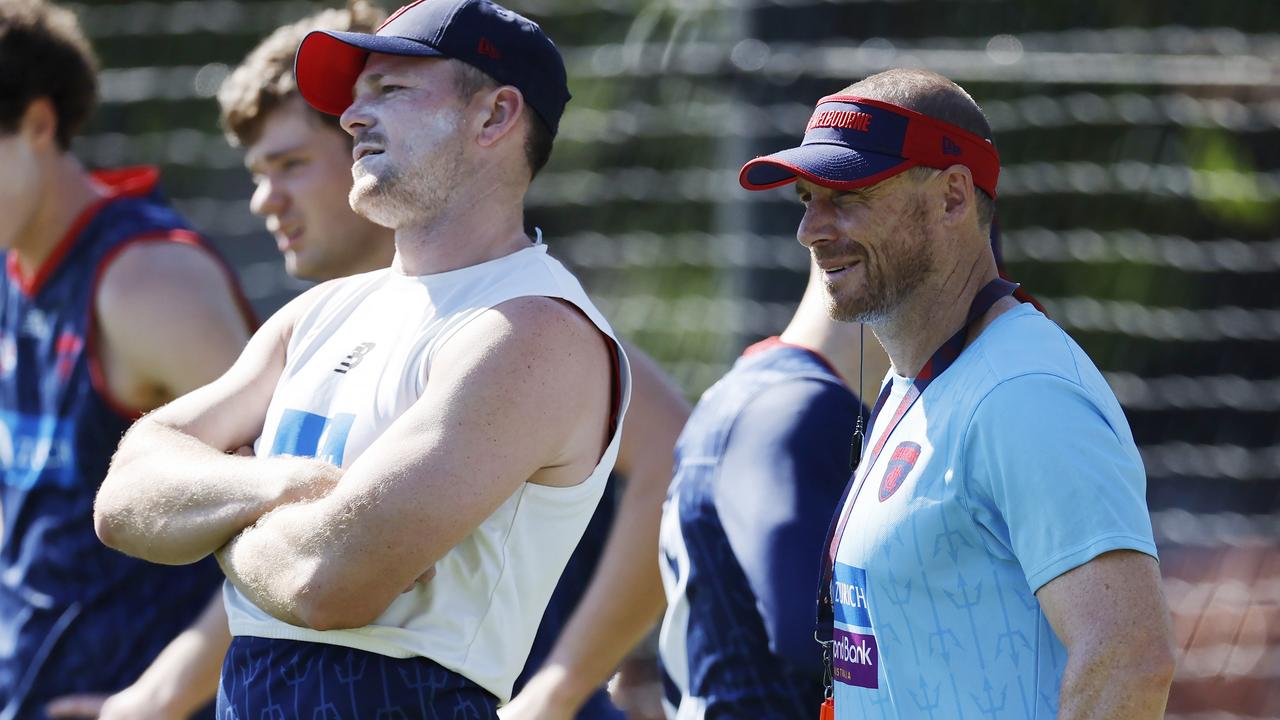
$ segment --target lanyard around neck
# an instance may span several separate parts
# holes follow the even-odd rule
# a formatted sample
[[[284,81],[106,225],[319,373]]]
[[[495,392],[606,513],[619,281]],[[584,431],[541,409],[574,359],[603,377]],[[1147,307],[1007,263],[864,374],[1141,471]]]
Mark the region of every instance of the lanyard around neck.
[[[1019,286],[1015,283],[997,277],[978,292],[971,304],[964,325],[935,351],[914,379],[871,451],[870,456],[862,459],[852,473],[840,502],[838,519],[833,521],[825,542],[819,591],[818,636],[821,642],[830,638],[834,618],[830,594],[830,587],[836,555],[845,526],[860,492],[886,443],[902,419],[931,383],[951,366],[964,350],[968,335],[974,324],[999,300],[1012,294]],[[892,381],[882,388],[867,426],[873,432],[878,417],[891,393]],[[848,498],[852,489],[853,498]]]

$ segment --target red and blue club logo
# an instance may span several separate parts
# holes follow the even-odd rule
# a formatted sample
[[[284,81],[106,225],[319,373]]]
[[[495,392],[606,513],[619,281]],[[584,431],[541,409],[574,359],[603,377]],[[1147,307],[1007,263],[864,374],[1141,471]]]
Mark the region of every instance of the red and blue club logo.
[[[901,486],[921,455],[921,447],[917,442],[901,442],[894,450],[888,461],[887,467],[881,482],[879,492],[879,500],[883,502],[890,498]]]

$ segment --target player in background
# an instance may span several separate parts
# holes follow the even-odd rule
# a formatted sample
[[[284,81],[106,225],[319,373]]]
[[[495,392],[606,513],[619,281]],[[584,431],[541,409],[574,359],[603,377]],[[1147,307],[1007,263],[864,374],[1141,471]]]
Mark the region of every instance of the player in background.
[[[140,167],[91,172],[69,151],[72,139],[90,117],[96,102],[96,59],[70,11],[39,0],[0,1],[0,247],[6,254],[6,269],[0,280],[0,505],[4,509],[0,550],[0,718],[41,718],[49,701],[68,692],[113,692],[130,683],[164,646],[194,620],[219,582],[219,572],[211,561],[180,568],[153,566],[105,548],[94,535],[91,504],[121,434],[143,413],[216,378],[233,362],[253,326],[252,315],[225,263],[159,195],[157,170]]]
[[[408,6],[375,36],[348,34],[311,34],[304,43],[299,58],[299,68],[330,68],[330,70],[313,70],[307,77],[314,79],[313,92],[318,93],[309,99],[327,110],[335,111],[350,103],[350,84],[360,70],[359,63],[367,56],[355,48],[366,48],[374,51],[356,86],[357,100],[342,116],[346,130],[357,137],[357,177],[363,179],[368,188],[358,182],[352,190],[352,199],[362,211],[371,211],[384,224],[397,226],[397,244],[396,265],[392,270],[392,278],[408,270],[430,269],[442,263],[451,263],[449,257],[461,256],[463,264],[459,269],[439,268],[450,272],[425,275],[417,280],[424,283],[452,282],[455,277],[477,275],[477,282],[457,286],[468,288],[468,292],[488,294],[510,292],[529,292],[518,290],[522,282],[517,274],[513,280],[494,285],[494,279],[486,274],[500,272],[507,278],[506,265],[524,266],[540,255],[541,247],[528,247],[526,242],[498,242],[501,238],[490,241],[483,235],[477,238],[467,225],[478,224],[483,225],[497,220],[502,226],[519,222],[520,215],[502,207],[501,203],[521,196],[531,170],[535,172],[545,158],[543,153],[541,161],[533,161],[539,154],[536,149],[545,141],[549,146],[549,137],[541,140],[537,136],[537,127],[544,122],[553,132],[564,100],[558,97],[562,91],[554,87],[553,77],[543,74],[551,66],[548,60],[555,51],[537,29],[522,18],[486,2],[463,2]],[[534,586],[519,592],[513,582],[520,581],[513,577],[510,582],[499,577],[497,595],[483,594],[484,598],[493,597],[497,601],[507,602],[518,596],[526,606],[521,608],[521,617],[503,617],[501,626],[481,631],[486,634],[486,643],[491,645],[498,640],[492,633],[506,632],[502,648],[490,647],[482,653],[477,653],[474,662],[452,655],[449,648],[454,639],[450,633],[469,632],[466,627],[458,629],[456,613],[443,611],[440,604],[433,599],[429,605],[423,604],[422,592],[429,600],[432,596],[450,598],[461,602],[466,600],[466,610],[472,612],[483,610],[484,601],[478,603],[481,607],[473,607],[476,598],[473,586],[475,581],[470,569],[460,566],[475,548],[487,546],[493,532],[492,523],[502,522],[492,517],[481,524],[457,546],[451,550],[432,539],[419,544],[428,546],[423,552],[437,553],[444,551],[444,555],[435,556],[437,575],[430,583],[414,586],[407,594],[419,593],[419,597],[409,601],[395,600],[396,604],[384,608],[387,614],[376,618],[369,632],[381,637],[387,631],[386,642],[375,643],[376,647],[357,639],[368,633],[356,633],[322,629],[332,627],[329,617],[320,609],[318,619],[313,614],[318,610],[308,604],[308,598],[294,594],[286,588],[276,583],[289,582],[280,578],[273,572],[267,572],[267,568],[276,568],[275,559],[261,556],[254,551],[258,548],[265,548],[266,537],[272,534],[271,521],[283,514],[288,515],[289,506],[268,515],[267,528],[260,523],[248,530],[230,546],[218,552],[237,589],[228,597],[232,611],[232,627],[235,631],[238,625],[247,634],[243,637],[237,631],[223,677],[224,696],[228,701],[223,707],[239,709],[241,697],[256,703],[263,700],[260,688],[244,684],[244,677],[235,677],[231,669],[236,667],[236,658],[253,654],[253,647],[238,647],[237,643],[249,636],[264,636],[275,639],[270,643],[273,648],[282,640],[292,639],[295,643],[288,652],[307,653],[309,658],[327,652],[310,646],[315,645],[357,647],[379,654],[399,656],[402,652],[429,657],[433,659],[414,664],[413,668],[445,677],[455,692],[452,699],[441,699],[440,702],[449,703],[455,700],[470,707],[488,706],[485,693],[501,698],[510,692],[509,682],[514,681],[514,675],[505,675],[525,657],[519,646],[527,639],[530,643],[543,607],[536,605],[542,585],[548,578],[544,575],[536,575],[543,569],[534,565],[545,565],[548,569],[556,562],[556,552],[564,545],[561,541],[571,537],[576,543],[576,536],[572,535],[574,520],[564,523],[560,533],[561,537],[553,542],[551,537],[544,537],[542,543],[550,547],[527,547],[519,543],[507,547],[507,553],[542,551],[537,562],[532,562],[533,558],[525,558],[519,562],[514,559],[504,566],[515,572],[517,567],[530,566],[520,571],[524,581],[533,582]],[[571,373],[565,368],[547,368],[554,373],[551,382],[531,384],[526,383],[516,387],[509,387],[500,394],[487,383],[477,384],[483,380],[483,373],[464,371],[451,372],[455,364],[463,368],[476,363],[483,365],[493,362],[487,354],[482,358],[472,358],[472,342],[484,343],[484,334],[495,320],[485,320],[488,313],[480,314],[480,319],[472,320],[470,313],[460,317],[460,321],[474,326],[476,330],[470,331],[466,325],[453,340],[443,340],[439,350],[428,352],[427,359],[434,357],[430,379],[443,392],[476,392],[491,393],[494,400],[501,397],[517,406],[509,413],[504,413],[495,422],[500,425],[518,423],[519,433],[510,436],[510,440],[520,440],[516,444],[521,450],[530,452],[530,460],[540,457],[546,448],[539,447],[536,439],[545,435],[552,436],[558,433],[575,433],[574,424],[549,423],[520,422],[521,410],[536,408],[539,414],[561,412],[563,406],[590,402],[594,391],[581,385],[581,377],[591,377],[589,368],[579,367]],[[384,480],[381,472],[391,471],[391,467],[380,470],[381,465],[390,459],[381,453],[375,455],[373,460],[362,464],[359,458],[351,465],[351,450],[344,455],[334,456],[330,452],[330,458],[340,463],[345,456],[351,468],[334,492],[317,502],[329,506],[342,507],[336,497],[352,493],[362,493],[361,486],[372,483],[367,489],[371,492],[382,489]],[[433,146],[419,161],[424,163],[424,169],[413,169],[403,165],[405,160],[396,155],[414,155],[410,147],[402,146],[395,152],[399,143],[393,131],[405,132],[409,135],[424,138],[438,134],[440,138],[430,138]],[[465,422],[458,426],[463,432],[449,436],[447,446],[463,446],[456,459],[464,457],[474,458],[474,450],[467,447],[473,435],[486,437],[493,431],[493,423],[487,422],[477,425]],[[436,413],[445,412],[438,404],[447,401],[450,412],[472,413],[480,411],[468,404],[451,399],[440,399],[432,393],[433,384],[429,382],[420,400],[415,405],[430,408],[430,413],[421,417],[435,420]],[[483,471],[476,473],[487,497],[498,497],[487,492],[501,493],[516,472],[515,468],[502,465],[502,457],[490,461],[499,476],[489,480]],[[381,283],[386,271],[339,281],[332,293],[343,294],[350,288],[378,285],[369,296],[369,302],[382,302]],[[544,467],[535,477],[535,482],[524,482],[522,493],[533,493],[540,475],[545,472],[554,481],[562,476],[575,474],[574,467],[585,468],[581,463],[567,464],[559,462]],[[335,333],[344,333],[355,326],[332,318],[326,305],[325,308],[313,308],[307,318],[300,321],[308,325],[312,322],[323,323]],[[374,359],[378,354],[375,341],[372,345],[360,344],[361,352],[353,351],[347,361],[352,373],[357,372],[354,366],[374,364],[372,372],[376,371],[377,363]],[[488,191],[474,196],[472,200],[463,201],[459,186],[473,183],[499,183],[498,192]],[[332,558],[330,552],[320,561],[335,568],[333,572],[353,572],[358,574],[368,572],[363,566],[347,566],[343,564],[346,553],[338,548],[339,558]],[[143,528],[141,536],[134,535],[138,528],[129,527],[130,520],[122,516],[116,517],[127,521],[119,527],[126,533],[120,538],[124,544],[132,546],[137,539],[147,537],[154,529]],[[409,106],[418,103],[414,113],[428,112],[426,126],[414,122],[415,130],[400,125],[408,116],[401,117]],[[592,352],[571,351],[567,353],[562,351],[556,354],[568,365],[580,365],[591,362]],[[553,388],[557,381],[570,375],[578,376],[578,391],[570,396]],[[332,62],[342,62],[345,79],[338,81],[348,83],[347,87],[326,88],[323,84],[333,77]],[[416,53],[430,55],[446,51],[453,57],[459,57],[461,61],[422,60],[414,62],[407,60],[404,56]],[[449,449],[442,446],[438,450],[430,447],[418,450],[406,446],[402,452],[411,454],[424,453],[441,453],[441,458],[449,464],[455,460]],[[401,240],[403,236],[424,238],[433,248],[431,253],[423,255],[421,246],[407,247]],[[299,623],[319,629],[315,632],[298,632],[264,618],[265,613],[289,624]],[[532,523],[541,522],[536,503],[527,508],[522,504],[517,506],[517,515],[527,512],[526,521]],[[514,169],[512,162],[516,156],[528,162],[523,180],[509,175]],[[450,85],[457,96],[456,102],[462,104],[466,113],[475,113],[458,117],[451,107],[454,102],[444,89]],[[339,318],[347,312],[363,314],[364,300],[353,300],[356,305],[342,305],[338,313]],[[327,516],[322,512],[319,518],[309,516],[306,522],[317,532],[321,532]],[[536,325],[527,329],[522,322],[515,324],[520,333],[530,333],[529,342],[535,342],[539,331]],[[293,396],[296,383],[286,379],[277,391],[277,398],[282,393]],[[272,448],[279,444],[289,417],[281,416]],[[520,300],[516,305],[520,314],[531,313],[524,320],[536,321],[538,317],[533,309],[525,309],[526,303]],[[597,477],[602,475],[600,469],[612,459],[606,455],[587,483],[597,486]],[[401,178],[406,173],[432,172],[432,177],[419,176],[411,185]],[[482,256],[478,264],[465,265],[465,259],[479,253],[498,256],[487,260]],[[444,142],[444,152],[452,154],[447,159],[436,155],[435,142]],[[509,78],[516,86],[495,84],[490,76]],[[417,418],[421,412],[412,404],[406,411],[406,417]],[[126,512],[117,497],[112,503],[112,513]],[[462,510],[467,513],[479,511],[465,503],[476,501],[470,497],[463,501]],[[393,618],[406,617],[403,612],[411,612],[410,628]],[[433,478],[428,464],[423,466],[427,478],[424,482],[444,482]],[[196,551],[207,549],[209,538],[201,537],[197,545]],[[474,41],[474,33],[478,33],[489,45],[463,40],[469,36]],[[368,196],[363,194],[372,187],[388,194],[379,196]],[[580,409],[573,415],[577,421],[590,421],[591,415],[582,415]],[[528,98],[527,108],[532,108],[532,112],[520,112],[522,96]],[[388,572],[406,572],[405,566],[389,567],[381,563]],[[273,412],[268,417],[267,435],[272,433],[272,425],[276,420]],[[342,605],[350,600],[340,597],[328,597],[328,601]],[[579,294],[571,301],[580,307],[585,307],[585,299]],[[288,523],[281,521],[274,530],[287,533]],[[473,619],[480,624],[498,622],[481,616]],[[440,326],[433,325],[423,330],[426,335],[434,334]],[[308,42],[319,49],[307,58]],[[418,577],[429,570],[418,566],[413,574]],[[603,330],[602,320],[592,313],[592,320]],[[467,161],[487,163],[477,167],[466,167]],[[487,198],[480,208],[474,201],[474,197]],[[498,508],[503,514],[509,510],[510,501]],[[428,641],[437,635],[446,636],[443,642]],[[398,434],[397,423],[393,423],[387,432]],[[339,617],[336,626],[345,628],[347,621]],[[439,122],[431,119],[431,111],[440,113]],[[555,294],[547,290],[538,290],[534,295]],[[356,429],[361,427],[360,413],[356,413]],[[406,194],[418,193],[423,196],[410,200]],[[515,378],[508,380],[498,377],[499,384],[514,382]],[[409,543],[410,548],[407,552],[415,552],[418,543]],[[373,205],[360,205],[361,201],[372,198]],[[309,331],[306,342],[309,349],[313,333]],[[549,578],[553,584],[561,569],[556,567],[555,576]],[[333,400],[327,409],[335,408],[340,401]],[[361,479],[358,483],[350,480],[354,473]],[[531,612],[536,609],[537,613],[530,626]],[[388,630],[394,625],[407,632]],[[295,302],[294,306],[300,306],[308,296]],[[219,414],[216,409],[208,408],[204,412]],[[525,395],[538,395],[536,403]],[[229,525],[220,527],[219,533],[233,527]],[[386,667],[391,667],[386,659],[378,659]],[[434,302],[437,295],[433,292],[427,297]],[[301,555],[305,555],[304,548],[300,547],[295,550]],[[321,683],[321,699],[323,700],[323,680],[315,680]],[[491,312],[501,316],[502,307]],[[599,489],[603,489],[603,478],[599,477]],[[354,542],[365,542],[364,537],[357,537]],[[112,535],[114,528],[109,528],[104,534]],[[397,479],[401,482],[411,482],[411,478]],[[400,526],[396,520],[392,525],[392,530]],[[353,429],[350,436],[357,437],[357,430]],[[371,529],[368,533],[377,533],[383,530]],[[561,71],[559,83],[563,83],[563,69]],[[310,374],[309,369],[303,368],[300,372]],[[376,441],[370,452],[380,446]],[[576,497],[587,491],[571,493]],[[493,248],[486,248],[486,242],[491,245],[497,243]],[[482,662],[479,655],[483,655],[483,666],[475,664]],[[260,444],[259,452],[268,448]],[[281,315],[287,316],[290,312],[286,309]],[[316,526],[311,525],[312,520],[322,525]],[[446,486],[437,486],[438,493]],[[355,487],[348,489],[348,483],[353,483]],[[281,592],[287,593],[283,598],[278,597]],[[380,574],[376,580],[386,580]],[[481,576],[485,582],[492,578]],[[313,394],[308,393],[304,396],[309,399]],[[407,37],[395,33],[408,33]],[[376,610],[380,603],[371,606]],[[295,642],[299,640],[305,641],[300,645]],[[510,288],[511,283],[515,283],[516,288]],[[440,313],[449,308],[439,308]],[[407,462],[417,462],[416,457]],[[393,76],[398,82],[390,82]],[[297,395],[298,401],[305,395]],[[363,469],[363,473],[357,473],[357,469]],[[334,419],[339,416],[325,415]],[[439,352],[437,357],[430,352]],[[509,60],[499,60],[505,56]],[[497,304],[505,304],[499,299]],[[443,509],[435,512],[445,513]],[[431,344],[437,341],[427,340]]]
[[[723,717],[808,717],[822,700],[822,650],[813,637],[813,609],[821,548],[830,519],[850,475],[850,454],[860,413],[866,413],[856,393],[862,380],[877,388],[889,364],[875,337],[863,337],[862,325],[832,320],[827,313],[820,272],[813,266],[804,295],[786,331],[748,347],[732,369],[701,397],[676,446],[676,471],[664,509],[661,545],[668,606],[659,639],[668,717],[684,720]]]
[[[508,707],[514,712],[527,705],[532,717],[550,717],[579,708],[581,719],[617,716],[601,684],[609,672],[652,624],[663,603],[652,548],[656,548],[657,512],[670,477],[670,458],[675,437],[688,415],[688,404],[652,360],[633,347],[626,347],[633,369],[633,393],[615,471],[627,480],[619,502],[613,480],[552,598],[525,669],[515,686],[517,694],[554,651],[533,690]],[[245,150],[245,163],[256,185],[250,204],[275,238],[290,276],[319,282],[391,266],[395,231],[375,224],[352,211],[346,200],[351,187],[351,139],[333,117],[310,108],[298,93],[292,67],[298,45],[310,30],[373,32],[385,16],[374,4],[356,0],[345,8],[325,10],[274,30],[230,75],[219,93],[221,122],[230,143]],[[81,716],[125,719],[145,710],[164,718],[181,718],[215,697],[222,660],[230,640],[220,593],[200,621],[205,633],[181,638],[136,682],[118,695],[74,698]],[[572,631],[563,630],[578,606]]]
[[[1161,586],[1145,492],[1145,474],[1124,414],[1101,374],[1075,342],[1032,305],[1012,298],[1016,285],[1001,278],[989,240],[1000,164],[983,111],[962,88],[934,72],[890,69],[819,100],[800,146],[747,162],[739,178],[744,188],[759,190],[793,183],[805,211],[796,234],[822,272],[831,316],[870,325],[893,363],[873,410],[860,463],[821,555],[817,635],[826,645],[832,699],[823,703],[820,717],[852,720],[883,715],[902,719],[981,716],[995,720],[1036,717],[1154,720],[1162,717],[1173,670],[1172,630]]]

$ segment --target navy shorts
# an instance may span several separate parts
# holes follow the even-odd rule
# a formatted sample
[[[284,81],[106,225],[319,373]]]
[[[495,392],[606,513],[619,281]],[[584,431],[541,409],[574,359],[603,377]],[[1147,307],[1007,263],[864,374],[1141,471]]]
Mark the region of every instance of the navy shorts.
[[[496,720],[497,699],[473,682],[431,660],[420,657],[401,659],[344,647],[316,643],[240,636],[233,639],[223,666],[216,711],[217,720],[283,720],[288,717],[315,720]]]

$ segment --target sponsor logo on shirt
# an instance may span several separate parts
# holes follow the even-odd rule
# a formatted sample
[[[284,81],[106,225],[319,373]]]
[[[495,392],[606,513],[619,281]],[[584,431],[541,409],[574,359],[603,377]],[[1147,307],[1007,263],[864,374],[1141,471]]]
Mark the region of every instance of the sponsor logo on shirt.
[[[360,364],[365,356],[376,346],[374,342],[363,342],[355,347],[334,369],[335,373],[345,374]]]
[[[872,689],[878,688],[878,648],[868,605],[868,590],[866,573],[864,569],[837,562],[834,568],[832,594],[835,619],[831,650],[833,679],[838,683]]]
[[[355,419],[355,414],[341,413],[328,417],[290,407],[282,412],[270,450],[269,456],[285,456],[310,457],[342,467],[346,444]]]
[[[867,601],[867,583],[865,570],[842,563],[837,562],[833,575],[832,597],[834,605],[836,623],[861,628],[871,628],[871,623]]]
[[[28,489],[38,486],[51,486],[65,488],[75,487],[79,482],[78,466],[73,438],[75,427],[73,423],[61,422],[55,417],[47,417],[0,411],[0,485],[23,489]]]
[[[834,628],[832,652],[833,660],[833,677],[835,681],[845,684],[874,689],[878,688],[877,668],[878,664],[878,649],[874,635],[846,631],[839,628]]]
[[[865,591],[862,586],[851,583],[843,582],[836,580],[835,583],[834,596],[836,601],[851,609],[859,610],[857,609],[865,610],[867,606],[866,603]]]

